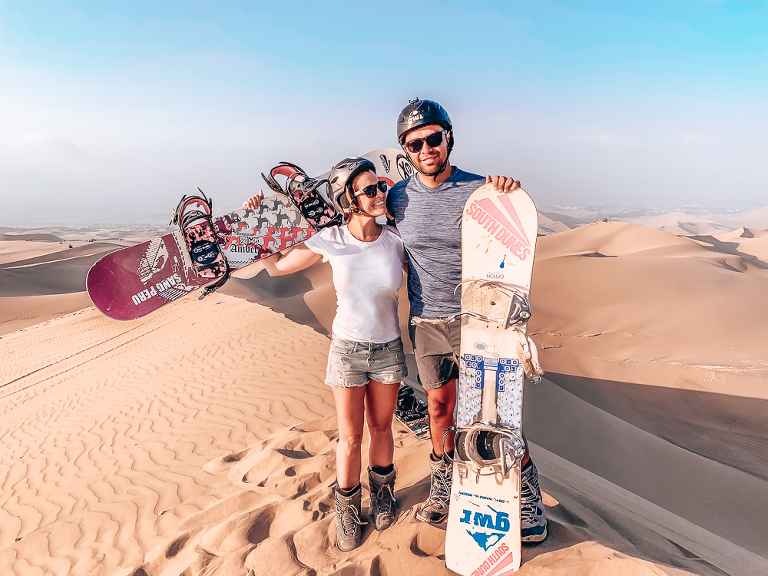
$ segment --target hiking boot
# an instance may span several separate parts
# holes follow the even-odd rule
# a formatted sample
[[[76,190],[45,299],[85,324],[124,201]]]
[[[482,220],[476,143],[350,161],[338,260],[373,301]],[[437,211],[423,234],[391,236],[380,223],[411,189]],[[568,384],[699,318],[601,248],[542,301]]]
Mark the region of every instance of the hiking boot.
[[[369,469],[369,485],[372,513],[374,519],[375,529],[379,531],[384,530],[392,524],[395,518],[396,506],[396,500],[394,494],[394,486],[396,474],[394,469],[389,473],[385,475],[381,475]]]
[[[417,509],[416,518],[422,521],[434,524],[440,524],[446,519],[449,507],[453,468],[452,464],[442,457],[435,461],[432,455],[430,457],[431,477],[430,492],[428,497],[422,505]]]
[[[346,552],[350,551],[360,546],[362,541],[361,526],[364,522],[361,519],[361,487],[359,484],[352,494],[348,496],[344,496],[337,487],[334,492],[337,514],[337,545],[340,550]]]
[[[547,535],[547,523],[539,485],[538,472],[531,459],[528,464],[521,472],[521,541],[533,543],[543,541]]]

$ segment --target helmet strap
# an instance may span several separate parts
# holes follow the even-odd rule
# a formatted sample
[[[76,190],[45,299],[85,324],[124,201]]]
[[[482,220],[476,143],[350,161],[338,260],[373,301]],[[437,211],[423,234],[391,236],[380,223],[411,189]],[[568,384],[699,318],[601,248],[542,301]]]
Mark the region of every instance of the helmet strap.
[[[351,192],[349,188],[347,188],[346,193],[350,206],[348,210],[349,215],[355,214],[363,216],[373,217],[358,206],[356,199]]]
[[[444,172],[447,166],[450,154],[446,158],[446,159],[437,171],[433,172],[426,172],[417,167],[415,163],[411,162],[412,165],[419,173],[436,181],[437,177]]]

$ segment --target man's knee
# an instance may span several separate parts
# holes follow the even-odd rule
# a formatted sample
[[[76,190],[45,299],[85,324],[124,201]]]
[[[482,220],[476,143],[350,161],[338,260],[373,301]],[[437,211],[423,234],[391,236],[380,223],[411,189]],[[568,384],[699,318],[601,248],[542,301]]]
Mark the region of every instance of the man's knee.
[[[456,401],[455,384],[453,380],[441,387],[436,389],[427,390],[427,399],[429,414],[435,417],[443,417],[453,414]]]

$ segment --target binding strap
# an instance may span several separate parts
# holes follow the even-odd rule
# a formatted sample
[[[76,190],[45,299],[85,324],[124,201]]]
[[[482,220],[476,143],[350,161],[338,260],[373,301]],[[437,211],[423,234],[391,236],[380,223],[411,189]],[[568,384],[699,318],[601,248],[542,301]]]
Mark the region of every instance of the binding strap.
[[[287,191],[282,188],[275,178],[278,175],[286,177],[289,183],[294,180],[304,181],[308,179],[306,172],[295,164],[282,161],[275,167],[271,169],[268,175],[261,174],[270,189],[277,193],[285,195],[290,195]]]
[[[318,189],[329,182],[325,179],[318,179],[309,177],[304,170],[294,164],[287,162],[280,162],[276,167],[272,168],[268,174],[261,173],[263,178],[271,190],[287,197],[306,219],[313,228],[318,229],[340,225],[343,221],[343,215],[339,214],[323,197]],[[286,178],[285,188],[277,181],[276,176],[282,176]]]
[[[190,196],[184,195],[174,210],[170,224],[177,224],[184,235],[187,244],[186,229],[197,224],[206,222],[215,235],[215,229],[212,219],[212,200],[208,198],[202,190],[198,187],[201,196],[194,195]],[[200,299],[221,287],[230,278],[231,270],[228,261],[221,251],[220,247],[216,245],[218,252],[224,263],[224,274],[218,278],[212,283],[204,287],[199,298]],[[200,269],[212,268],[212,266],[202,266],[194,264],[195,268]],[[192,249],[188,245],[187,250]]]

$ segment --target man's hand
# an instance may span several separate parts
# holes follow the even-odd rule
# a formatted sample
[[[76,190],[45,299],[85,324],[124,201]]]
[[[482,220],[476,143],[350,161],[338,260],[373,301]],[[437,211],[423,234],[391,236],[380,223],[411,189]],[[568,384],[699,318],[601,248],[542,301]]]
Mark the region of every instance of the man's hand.
[[[497,191],[502,191],[506,193],[511,192],[520,187],[520,182],[510,177],[500,176],[487,176],[486,180],[486,184],[493,183],[493,189]]]
[[[244,208],[248,208],[254,210],[258,209],[264,197],[263,191],[260,191],[259,194],[249,198],[245,200],[242,206]]]

